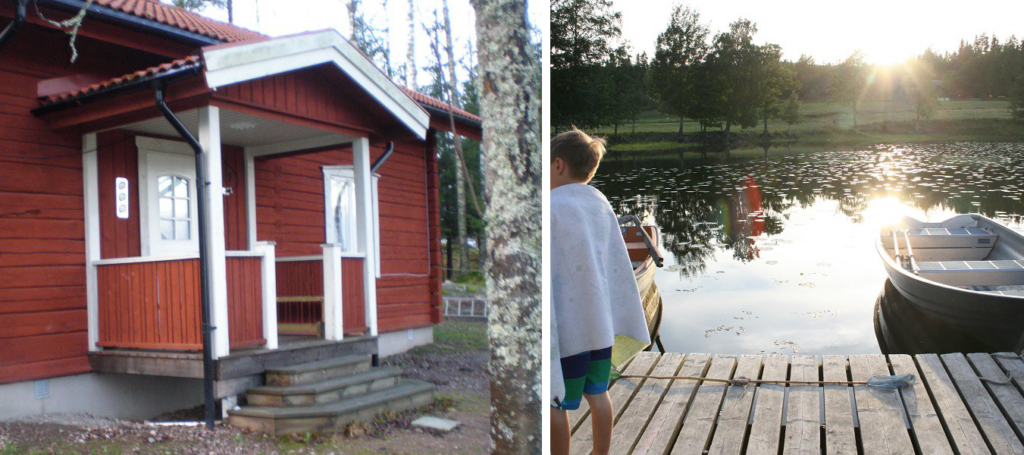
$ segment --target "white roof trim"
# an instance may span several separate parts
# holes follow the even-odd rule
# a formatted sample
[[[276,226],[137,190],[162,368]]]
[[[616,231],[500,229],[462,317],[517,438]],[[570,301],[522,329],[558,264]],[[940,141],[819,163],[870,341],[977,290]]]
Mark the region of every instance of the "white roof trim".
[[[207,85],[211,89],[313,66],[332,62],[367,92],[421,139],[425,139],[429,124],[429,114],[390,80],[363,55],[337,32],[332,29],[320,32],[307,33],[245,44],[213,46],[203,49],[203,55]]]

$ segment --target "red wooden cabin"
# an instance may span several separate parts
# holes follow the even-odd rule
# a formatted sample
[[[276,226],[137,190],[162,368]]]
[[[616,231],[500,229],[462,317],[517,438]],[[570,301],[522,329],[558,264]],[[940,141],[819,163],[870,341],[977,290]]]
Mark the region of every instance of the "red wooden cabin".
[[[446,104],[396,85],[335,31],[319,31],[272,39],[149,0],[95,0],[78,35],[78,62],[70,64],[66,35],[31,14],[0,50],[0,299],[0,416],[50,411],[105,413],[85,405],[39,405],[21,394],[30,385],[37,398],[46,378],[77,377],[54,382],[75,394],[102,387],[136,387],[138,396],[166,394],[169,378],[197,378],[202,376],[196,195],[203,190],[208,196],[210,291],[218,397],[239,393],[268,365],[313,349],[388,354],[431,341],[431,326],[441,321],[438,174],[434,137],[438,129],[450,131]],[[193,152],[156,108],[153,86],[166,84],[166,103],[205,149],[209,185],[197,185]],[[40,10],[61,19],[85,4],[80,0],[38,0]],[[457,134],[480,139],[480,118],[456,108]],[[6,27],[16,14],[9,1],[0,0],[0,27]],[[135,411],[119,409],[108,412],[124,416]]]

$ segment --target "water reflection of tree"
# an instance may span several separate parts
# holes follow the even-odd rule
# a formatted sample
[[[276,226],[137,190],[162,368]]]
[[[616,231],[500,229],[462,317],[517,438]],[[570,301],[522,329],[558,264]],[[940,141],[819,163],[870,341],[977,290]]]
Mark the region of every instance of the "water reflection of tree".
[[[673,255],[680,274],[684,276],[695,276],[705,272],[707,263],[719,247],[731,251],[734,258],[744,262],[752,260],[760,256],[756,240],[761,234],[774,235],[781,233],[783,226],[782,213],[793,204],[779,195],[762,193],[756,181],[744,179],[733,185],[741,185],[742,190],[726,196],[697,191],[683,191],[667,188],[637,197],[619,199],[614,208],[619,214],[636,215],[643,219],[652,220],[661,228],[663,235],[663,249]],[[623,194],[617,185],[637,186],[633,178],[618,182],[610,182],[603,184],[608,194]],[[717,179],[714,167],[704,166],[697,171],[695,178],[704,181],[712,181]]]
[[[595,185],[610,197],[616,210],[622,214],[635,214],[656,223],[663,232],[665,251],[673,255],[682,275],[692,276],[704,273],[708,262],[718,249],[732,250],[733,259],[745,262],[759,257],[758,238],[782,234],[787,210],[795,206],[808,207],[820,200],[837,201],[837,211],[854,222],[861,222],[871,199],[894,195],[905,204],[923,210],[939,208],[962,213],[978,212],[991,216],[1001,213],[1024,213],[1020,195],[1023,185],[1015,180],[1024,169],[1024,147],[1010,149],[983,144],[945,144],[859,151],[793,152],[788,150],[773,156],[759,148],[753,153],[735,149],[727,156],[721,153],[680,153],[660,159],[635,159],[605,162]],[[751,188],[755,181],[760,210],[751,205]]]

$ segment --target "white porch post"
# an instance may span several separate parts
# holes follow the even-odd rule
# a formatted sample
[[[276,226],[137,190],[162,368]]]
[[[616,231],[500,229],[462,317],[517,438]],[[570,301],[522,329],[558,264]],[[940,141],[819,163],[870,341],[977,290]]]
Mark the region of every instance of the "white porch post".
[[[371,336],[378,336],[376,293],[376,267],[375,246],[373,219],[373,201],[371,164],[369,142],[367,138],[357,138],[353,143],[353,168],[355,179],[357,219],[357,243],[359,250],[365,254],[363,265],[364,278],[363,283],[366,323]]]
[[[275,241],[264,241],[255,243],[253,250],[262,254],[261,264],[262,286],[263,332],[266,343],[265,347],[269,349],[278,349],[278,329],[276,283],[276,266]]]
[[[225,237],[222,174],[222,163],[219,116],[218,107],[209,106],[198,109],[199,117],[199,141],[204,151],[204,159],[207,175],[205,189],[201,185],[199,191],[207,191],[208,204],[206,208],[207,226],[207,253],[210,259],[209,284],[211,315],[211,324],[216,328],[213,332],[213,357],[218,358],[228,355],[230,351],[229,330],[229,319],[226,280]]]
[[[257,227],[255,169],[254,158],[252,150],[246,148],[244,152],[245,173],[246,183],[246,198],[247,232],[248,244],[251,251],[257,243]]]
[[[337,245],[323,244],[323,282],[324,286],[323,295],[324,337],[328,340],[342,340],[344,335],[343,313],[341,247]]]
[[[86,268],[88,347],[89,351],[98,351],[102,349],[97,346],[99,332],[99,320],[97,271],[94,262],[101,259],[101,251],[99,217],[99,197],[97,137],[95,133],[83,135],[83,182],[85,234],[85,262]]]

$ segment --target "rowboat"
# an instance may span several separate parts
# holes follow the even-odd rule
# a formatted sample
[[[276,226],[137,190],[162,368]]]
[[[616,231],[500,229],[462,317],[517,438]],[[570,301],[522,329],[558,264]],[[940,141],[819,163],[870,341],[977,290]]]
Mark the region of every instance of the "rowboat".
[[[645,313],[647,323],[650,333],[651,345],[647,346],[648,351],[654,344],[664,353],[659,334],[662,315],[662,299],[655,283],[655,270],[663,265],[663,259],[660,250],[661,238],[658,227],[651,225],[641,225],[638,218],[634,216],[620,217],[621,230],[633,268]]]
[[[996,350],[1010,350],[1017,352],[1024,348],[1024,235],[982,215],[968,214],[955,216],[941,222],[925,222],[906,216],[899,223],[882,228],[875,247],[883,260],[890,282],[907,302],[928,317],[969,334]]]

